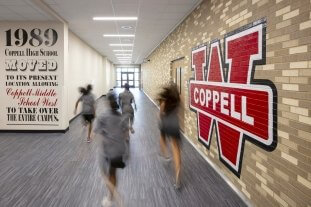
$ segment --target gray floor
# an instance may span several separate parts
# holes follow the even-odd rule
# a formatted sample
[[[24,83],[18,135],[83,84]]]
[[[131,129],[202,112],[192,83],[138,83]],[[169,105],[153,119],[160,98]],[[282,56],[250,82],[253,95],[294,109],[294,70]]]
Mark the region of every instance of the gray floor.
[[[86,133],[81,124],[81,119],[77,118],[70,125],[70,130],[65,134],[52,133],[48,134],[40,133],[0,133],[0,207],[26,206],[33,207],[41,206],[46,207],[54,206],[87,207],[99,207],[102,197],[107,193],[100,175],[97,158],[99,142],[96,138],[91,144],[85,142]],[[158,156],[159,134],[157,127],[157,109],[142,92],[135,91],[138,108],[136,115],[135,125],[136,133],[130,137],[130,159],[126,168],[118,172],[119,185],[118,189],[123,198],[125,206],[142,207],[197,206],[246,206],[243,202],[185,139],[182,146],[182,188],[179,192],[173,189],[173,167],[169,164],[162,163]],[[99,99],[99,110],[103,109],[103,101]]]

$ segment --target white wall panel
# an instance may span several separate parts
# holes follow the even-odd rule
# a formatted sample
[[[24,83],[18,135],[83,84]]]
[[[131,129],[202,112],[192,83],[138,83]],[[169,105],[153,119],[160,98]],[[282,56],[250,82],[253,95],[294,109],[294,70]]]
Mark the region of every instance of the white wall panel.
[[[93,92],[97,99],[99,96],[106,94],[110,87],[109,82],[107,85],[107,73],[110,77],[110,73],[111,67],[107,67],[107,59],[102,56],[96,51],[90,47],[84,42],[71,32],[69,32],[69,45],[68,74],[69,72],[68,78],[66,81],[68,89],[68,115],[69,119],[73,118],[74,116],[73,112],[75,103],[80,95],[77,87],[84,87],[88,84],[93,84]]]

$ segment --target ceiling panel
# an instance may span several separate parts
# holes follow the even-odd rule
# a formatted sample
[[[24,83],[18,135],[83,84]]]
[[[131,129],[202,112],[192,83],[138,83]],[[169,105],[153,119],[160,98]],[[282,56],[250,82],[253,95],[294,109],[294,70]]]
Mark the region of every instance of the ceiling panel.
[[[160,42],[193,8],[201,0],[42,0],[59,15],[68,22],[70,30],[80,37],[84,41],[116,64],[118,63],[117,59],[113,51],[115,49],[133,49],[133,61],[138,64],[142,63],[144,59]],[[43,12],[30,0],[0,0],[0,21],[19,21],[23,20],[34,21],[38,21],[53,20],[54,18]],[[93,21],[92,18],[96,16],[138,16],[138,21]],[[103,38],[104,33],[119,34],[135,34],[135,38]],[[134,47],[112,47],[108,45],[111,43],[134,43]],[[128,26],[132,29],[124,29],[123,26]]]
[[[27,5],[27,1],[26,3],[24,0],[0,0],[0,5]]]
[[[30,0],[0,0],[0,21],[46,21],[53,20],[54,18],[46,14],[42,11],[37,8],[32,4]]]
[[[7,8],[16,13],[21,15],[28,14],[34,14],[38,13],[37,11],[30,6],[28,5],[9,5],[5,7],[7,7]]]

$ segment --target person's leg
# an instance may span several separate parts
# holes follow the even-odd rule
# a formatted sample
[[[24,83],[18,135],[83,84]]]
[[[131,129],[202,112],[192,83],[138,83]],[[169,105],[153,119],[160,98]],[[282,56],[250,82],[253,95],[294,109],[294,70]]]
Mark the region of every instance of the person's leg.
[[[110,198],[111,200],[116,202],[117,206],[122,207],[123,205],[121,198],[119,194],[116,189],[117,182],[116,173],[116,168],[112,167],[111,167],[109,171],[109,173],[108,182],[106,183],[109,191],[110,193]]]
[[[133,128],[134,116],[132,113],[129,118],[129,122],[130,128],[132,134],[136,132],[135,131]]]
[[[179,143],[177,139],[178,138],[173,137],[171,140],[172,150],[174,162],[175,168],[175,184],[177,188],[179,188],[180,182],[180,177],[181,161],[180,148]]]
[[[91,140],[91,135],[92,127],[92,123],[91,120],[88,124],[88,132],[87,141],[90,142]]]
[[[161,132],[160,139],[160,145],[161,155],[166,158],[170,157],[168,156],[168,152],[166,142],[165,134]]]
[[[117,180],[116,179],[116,169],[112,167],[110,167],[108,180],[109,180],[108,184],[107,185],[110,193],[110,197],[112,201],[114,198],[115,189]]]

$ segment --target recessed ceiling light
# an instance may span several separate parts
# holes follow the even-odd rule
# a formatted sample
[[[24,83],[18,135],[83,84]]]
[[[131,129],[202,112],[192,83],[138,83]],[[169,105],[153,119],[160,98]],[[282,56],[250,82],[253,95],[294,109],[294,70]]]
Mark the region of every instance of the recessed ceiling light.
[[[139,18],[135,17],[93,17],[93,20],[98,21],[104,21],[119,20],[136,20]]]
[[[108,44],[111,46],[133,46],[133,44]]]
[[[132,40],[130,39],[123,39],[120,41],[125,42],[132,42]]]
[[[134,50],[112,50],[115,52],[132,52]]]
[[[133,34],[105,34],[102,36],[107,37],[135,37],[135,35]]]
[[[122,29],[128,30],[133,29],[133,26],[121,26]]]

